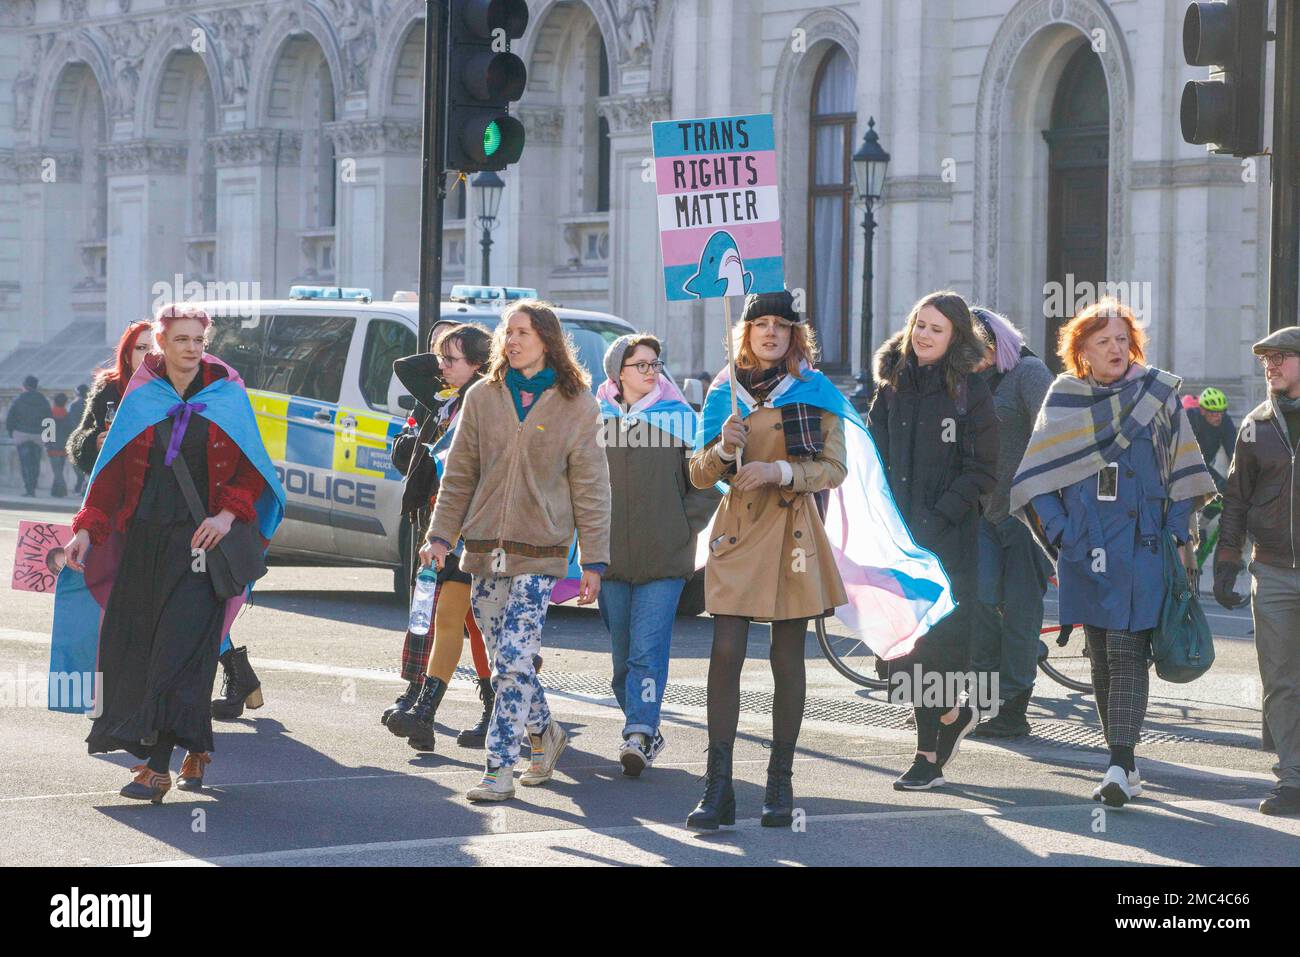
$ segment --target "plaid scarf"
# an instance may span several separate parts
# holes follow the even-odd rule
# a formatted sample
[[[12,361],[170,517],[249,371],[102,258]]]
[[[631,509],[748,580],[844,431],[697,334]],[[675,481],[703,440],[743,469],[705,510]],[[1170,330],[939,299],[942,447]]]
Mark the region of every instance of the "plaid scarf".
[[[1110,386],[1100,386],[1072,376],[1058,376],[1045,399],[1023,459],[1012,484],[1010,503],[1011,513],[1022,513],[1039,494],[1057,491],[1092,476],[1118,457],[1144,429],[1151,433],[1168,502],[1212,496],[1216,491],[1178,396],[1181,379],[1160,369],[1136,369],[1134,374]],[[1034,530],[1030,515],[1021,515]]]
[[[794,403],[780,407],[787,456],[814,456],[822,451],[824,444],[821,429],[821,410],[803,403]],[[763,403],[784,380],[787,374],[783,366],[775,366],[765,370],[736,368],[736,379],[758,403]]]

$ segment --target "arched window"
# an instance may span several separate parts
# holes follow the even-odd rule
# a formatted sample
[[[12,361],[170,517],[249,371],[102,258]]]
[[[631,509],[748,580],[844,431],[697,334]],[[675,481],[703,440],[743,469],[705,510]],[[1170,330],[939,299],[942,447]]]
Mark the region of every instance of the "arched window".
[[[610,173],[611,153],[609,124],[607,118],[602,115],[598,117],[597,134],[597,171],[596,210],[604,212],[610,209]],[[599,46],[598,96],[603,97],[609,95],[610,87],[610,71],[605,43],[601,35]]]
[[[809,169],[810,192],[808,255],[811,268],[809,312],[818,335],[823,367],[843,370],[849,367],[850,326],[849,321],[849,276],[851,257],[850,213],[853,199],[851,159],[854,127],[855,72],[845,50],[836,46],[820,63],[813,85],[810,122]]]

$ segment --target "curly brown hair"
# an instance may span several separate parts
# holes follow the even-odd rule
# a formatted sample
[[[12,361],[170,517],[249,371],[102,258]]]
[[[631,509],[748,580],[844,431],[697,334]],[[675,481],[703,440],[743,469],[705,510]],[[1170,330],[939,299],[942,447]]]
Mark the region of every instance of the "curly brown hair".
[[[490,365],[487,378],[502,384],[510,366],[505,351],[505,341],[510,317],[520,312],[528,316],[532,326],[543,342],[546,364],[556,371],[555,387],[567,398],[575,398],[590,389],[590,375],[578,360],[576,347],[569,336],[565,334],[551,304],[535,299],[523,299],[515,302],[506,309],[493,335]]]

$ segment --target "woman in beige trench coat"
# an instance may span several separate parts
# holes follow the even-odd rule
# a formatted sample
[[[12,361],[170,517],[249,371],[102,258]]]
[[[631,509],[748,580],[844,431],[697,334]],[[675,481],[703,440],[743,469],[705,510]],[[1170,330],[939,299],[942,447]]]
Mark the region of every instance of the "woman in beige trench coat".
[[[841,485],[847,473],[843,424],[838,415],[811,405],[781,401],[781,395],[799,382],[822,374],[811,368],[817,354],[813,333],[794,309],[790,292],[749,295],[742,318],[732,331],[736,350],[736,383],[721,377],[712,390],[734,389],[744,415],[727,417],[718,436],[700,446],[690,461],[691,482],[700,489],[724,480],[730,487],[709,530],[705,585],[707,610],[715,619],[708,683],[709,758],[703,798],[687,820],[688,828],[710,830],[734,822],[735,805],[731,768],[739,711],[739,686],[751,620],[771,622],[771,664],[774,676],[773,737],[761,823],[765,826],[789,826],[793,817],[792,762],[803,713],[805,690],[804,653],[808,619],[826,614],[847,601],[814,494]]]

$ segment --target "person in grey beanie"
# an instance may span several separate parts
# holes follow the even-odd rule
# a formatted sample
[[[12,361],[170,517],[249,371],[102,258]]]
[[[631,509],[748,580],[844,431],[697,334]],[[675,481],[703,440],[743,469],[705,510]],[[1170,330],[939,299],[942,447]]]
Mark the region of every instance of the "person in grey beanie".
[[[1214,596],[1227,609],[1238,607],[1246,601],[1232,590],[1243,568],[1242,553],[1248,533],[1253,540],[1251,571],[1254,580],[1252,610],[1263,695],[1263,728],[1279,758],[1273,769],[1279,784],[1258,808],[1267,815],[1300,815],[1300,637],[1300,520],[1293,505],[1300,482],[1295,464],[1300,452],[1300,327],[1294,326],[1275,331],[1252,347],[1267,380],[1268,396],[1242,422],[1228,474],[1214,566]]]
[[[696,428],[696,415],[664,370],[659,339],[641,333],[616,339],[605,353],[603,365],[607,378],[597,391],[602,416],[601,441],[606,450],[611,488],[610,559],[598,598],[601,617],[610,634],[613,668],[611,687],[626,719],[618,758],[626,776],[638,777],[664,749],[664,739],[659,729],[661,706],[667,680],[673,624],[683,587],[694,571],[696,536],[710,520],[722,497],[714,488],[694,489],[689,479],[689,456]]]

